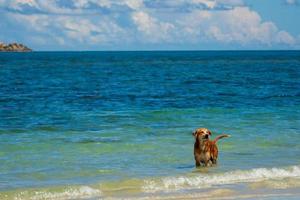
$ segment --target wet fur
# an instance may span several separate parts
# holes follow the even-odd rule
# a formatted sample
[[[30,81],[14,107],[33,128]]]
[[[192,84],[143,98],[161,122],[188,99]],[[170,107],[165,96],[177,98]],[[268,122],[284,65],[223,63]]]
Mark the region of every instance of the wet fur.
[[[193,132],[194,138],[195,136],[194,151],[194,155],[196,166],[196,167],[203,166],[212,166],[212,165],[217,163],[218,153],[218,148],[216,144],[218,140],[224,137],[229,137],[229,135],[224,134],[217,136],[214,140],[210,140],[211,133],[212,132],[205,128],[200,128]]]

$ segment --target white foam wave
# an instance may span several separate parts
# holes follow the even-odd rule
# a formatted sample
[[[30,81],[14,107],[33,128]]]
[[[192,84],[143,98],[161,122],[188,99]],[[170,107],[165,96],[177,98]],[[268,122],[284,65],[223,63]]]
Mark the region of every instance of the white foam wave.
[[[98,189],[92,188],[88,186],[82,186],[80,187],[74,188],[70,187],[65,189],[61,191],[46,191],[42,190],[38,191],[24,191],[16,195],[13,199],[18,200],[30,199],[33,200],[43,200],[47,199],[56,200],[79,199],[94,198],[100,198],[102,194],[102,192]]]
[[[300,166],[294,166],[286,168],[260,168],[248,170],[240,170],[223,173],[211,175],[207,174],[201,174],[193,176],[187,176],[171,177],[163,178],[159,180],[149,180],[145,181],[143,188],[145,192],[170,191],[181,189],[198,189],[205,188],[218,185],[239,183],[242,182],[257,182],[270,179],[278,179],[298,177],[300,178]]]

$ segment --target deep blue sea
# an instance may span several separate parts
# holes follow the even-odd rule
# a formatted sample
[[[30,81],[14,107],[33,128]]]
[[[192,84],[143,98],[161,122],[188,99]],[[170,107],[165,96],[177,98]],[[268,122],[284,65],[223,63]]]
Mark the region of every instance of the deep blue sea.
[[[37,195],[47,195],[52,199],[70,195],[77,198],[81,195],[110,195],[114,190],[141,193],[148,193],[202,189],[204,185],[210,188],[220,184],[226,185],[241,182],[269,181],[275,179],[283,180],[300,177],[300,51],[210,51],[136,52],[43,52],[21,53],[0,53],[0,197],[30,199]],[[227,133],[232,136],[219,141],[219,162],[217,166],[209,169],[195,169],[194,164],[192,131],[200,127],[206,127],[212,131],[212,138],[222,133]],[[300,187],[299,181],[292,186]]]

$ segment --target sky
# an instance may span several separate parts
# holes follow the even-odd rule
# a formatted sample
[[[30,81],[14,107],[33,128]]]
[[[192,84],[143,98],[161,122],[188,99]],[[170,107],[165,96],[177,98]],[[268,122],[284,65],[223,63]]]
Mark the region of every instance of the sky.
[[[74,51],[97,50],[275,50],[282,49],[293,50],[300,49],[300,0],[0,0],[0,42],[6,43],[15,42],[22,43],[37,51],[60,51],[69,50]]]

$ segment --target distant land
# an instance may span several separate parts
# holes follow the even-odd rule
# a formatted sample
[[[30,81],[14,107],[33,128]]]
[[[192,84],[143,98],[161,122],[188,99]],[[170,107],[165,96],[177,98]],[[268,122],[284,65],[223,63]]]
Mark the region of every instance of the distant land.
[[[3,43],[0,42],[0,52],[30,52],[33,50],[24,45],[19,43],[11,43],[7,44]]]

